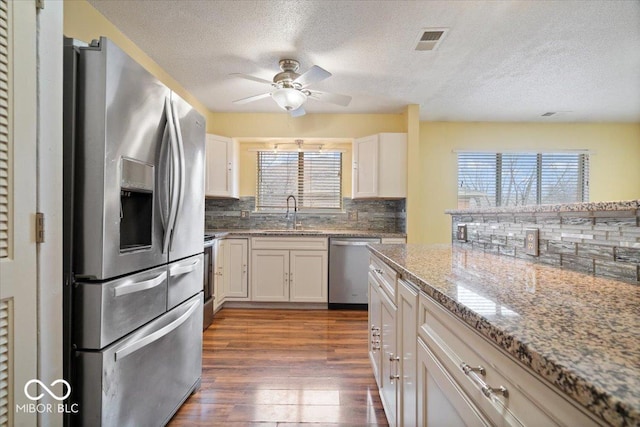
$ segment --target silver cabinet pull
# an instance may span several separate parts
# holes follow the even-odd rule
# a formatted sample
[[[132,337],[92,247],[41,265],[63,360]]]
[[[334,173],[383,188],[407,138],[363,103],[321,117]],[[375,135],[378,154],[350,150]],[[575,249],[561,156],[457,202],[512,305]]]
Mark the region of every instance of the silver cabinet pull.
[[[170,268],[170,275],[171,277],[191,272],[195,270],[197,265],[200,263],[200,259],[197,259],[191,263],[187,265],[175,265],[171,267]]]
[[[478,374],[485,376],[486,370],[481,366],[473,367],[463,362],[460,365],[460,367],[467,376],[468,376],[475,382],[479,385],[482,392],[488,399],[494,394],[500,394],[506,398],[508,398],[508,390],[504,386],[500,386],[496,388],[489,386]]]
[[[113,288],[114,297],[125,295],[150,289],[156,287],[165,281],[167,277],[166,271],[152,279],[147,280],[139,282],[132,282],[119,285]]]
[[[394,380],[398,380],[400,379],[400,375],[398,374],[399,368],[399,364],[396,364],[395,373],[390,375],[389,380],[390,378],[392,385]],[[392,354],[390,354],[389,360],[391,363],[400,361],[400,357],[396,355]]]

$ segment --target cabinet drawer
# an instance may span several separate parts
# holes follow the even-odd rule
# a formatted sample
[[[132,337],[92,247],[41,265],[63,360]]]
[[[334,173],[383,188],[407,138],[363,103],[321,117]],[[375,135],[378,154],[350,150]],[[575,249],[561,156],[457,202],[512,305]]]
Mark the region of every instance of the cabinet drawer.
[[[164,313],[167,305],[167,284],[168,280],[167,267],[163,266],[122,278],[102,283],[78,283],[74,296],[74,344],[77,348],[97,350],[104,347]]]
[[[397,273],[384,262],[372,254],[370,260],[369,270],[385,292],[394,304],[397,304],[396,298],[397,290]]]
[[[297,250],[327,250],[328,246],[327,242],[327,238],[309,237],[255,237],[251,239],[251,245],[252,249],[274,249]]]
[[[592,417],[569,401],[567,397],[521,365],[496,346],[488,341],[428,296],[421,294],[419,305],[419,323],[418,334],[439,361],[483,413],[496,425],[518,426],[523,425],[550,426],[593,426],[600,425]],[[506,396],[499,391],[491,392],[482,388],[483,383],[496,389],[503,387],[507,390]],[[468,366],[474,370],[464,370],[462,366]],[[474,371],[479,367],[483,367],[483,372]]]

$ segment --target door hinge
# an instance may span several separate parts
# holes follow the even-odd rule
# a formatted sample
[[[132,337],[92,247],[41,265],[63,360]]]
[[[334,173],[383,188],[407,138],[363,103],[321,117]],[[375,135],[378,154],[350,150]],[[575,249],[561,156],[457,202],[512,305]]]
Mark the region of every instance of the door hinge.
[[[45,230],[44,225],[44,213],[38,212],[36,214],[36,243],[44,243],[45,239],[44,238],[44,234]]]
[[[37,9],[41,10],[45,8],[44,7],[45,0],[36,0],[36,9]]]

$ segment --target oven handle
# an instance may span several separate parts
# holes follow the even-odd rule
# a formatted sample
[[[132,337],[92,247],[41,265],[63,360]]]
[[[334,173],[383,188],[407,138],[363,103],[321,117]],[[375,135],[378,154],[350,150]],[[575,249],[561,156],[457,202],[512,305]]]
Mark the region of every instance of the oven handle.
[[[196,309],[200,307],[200,299],[197,299],[191,302],[191,307],[189,307],[185,313],[172,322],[158,330],[130,344],[115,352],[115,361],[122,359],[135,352],[145,347],[171,333],[185,322],[193,313]]]
[[[139,282],[132,282],[119,285],[113,288],[114,297],[116,297],[146,290],[151,289],[156,287],[165,281],[167,277],[166,271],[155,277],[155,278]]]

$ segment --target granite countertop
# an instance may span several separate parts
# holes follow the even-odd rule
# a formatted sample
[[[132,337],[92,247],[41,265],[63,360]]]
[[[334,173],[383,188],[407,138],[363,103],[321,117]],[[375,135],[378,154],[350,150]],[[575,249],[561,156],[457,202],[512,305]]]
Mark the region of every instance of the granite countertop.
[[[473,208],[458,210],[446,210],[445,213],[453,215],[459,215],[475,213],[485,213],[489,214],[498,213],[550,213],[573,212],[594,212],[609,211],[632,210],[640,209],[640,200],[627,200],[625,201],[585,202],[583,203],[559,204],[537,205],[512,206],[506,207],[478,208]]]
[[[414,284],[490,341],[495,343],[523,364],[550,382],[605,422],[617,426],[640,426],[640,286],[511,258],[447,245],[369,245],[370,249],[384,260],[404,278]]]
[[[320,229],[285,230],[277,229],[234,229],[230,230],[205,230],[205,234],[213,235],[216,239],[229,236],[234,237],[254,237],[273,236],[294,237],[299,236],[354,237],[370,237],[393,238],[406,238],[406,233],[391,233],[382,231],[370,230],[342,230]]]

